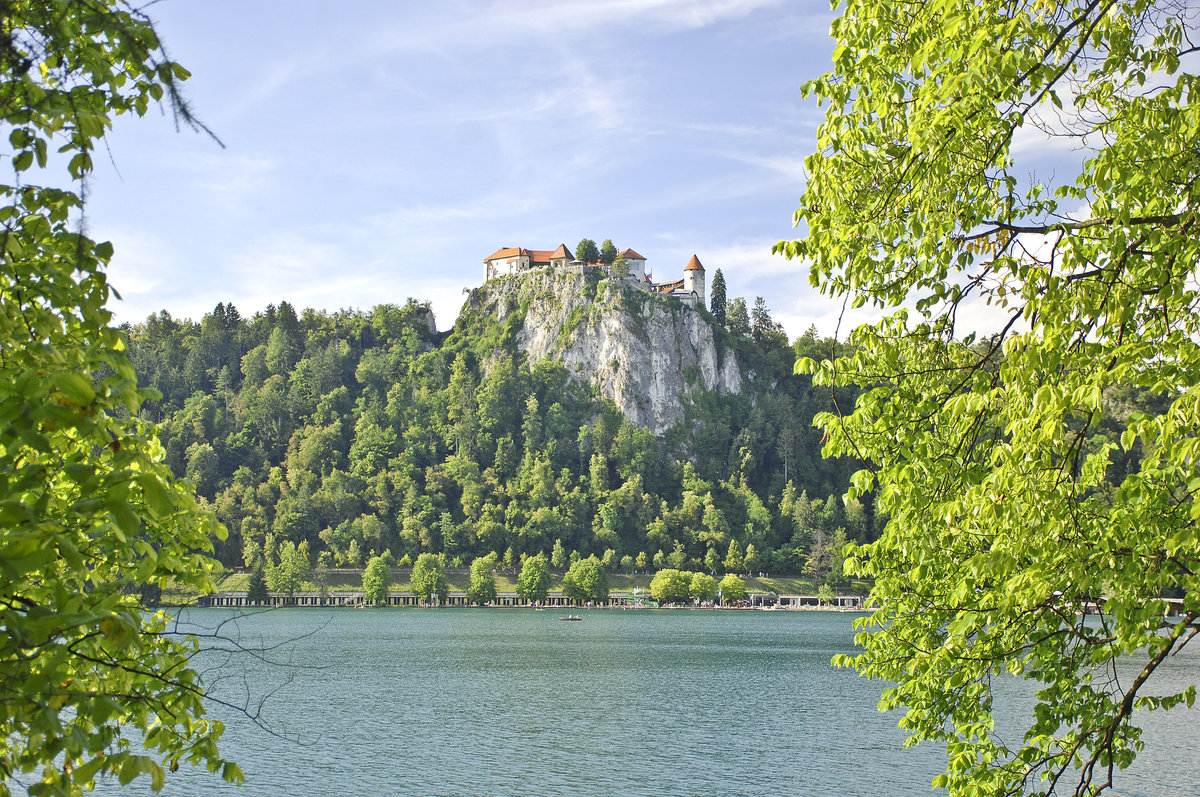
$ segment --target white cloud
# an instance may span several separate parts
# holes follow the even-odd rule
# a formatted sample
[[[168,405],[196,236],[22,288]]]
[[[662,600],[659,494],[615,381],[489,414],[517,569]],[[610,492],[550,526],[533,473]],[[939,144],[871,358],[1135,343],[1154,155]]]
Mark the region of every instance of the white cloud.
[[[729,153],[728,157],[739,162],[759,167],[774,176],[796,186],[797,193],[801,192],[807,180],[807,174],[804,162],[806,158],[798,156],[777,155],[773,156],[756,156],[737,153]]]
[[[545,47],[583,36],[589,40],[581,45],[594,49],[597,38],[609,28],[639,25],[643,31],[650,25],[666,32],[698,29],[731,19],[744,17],[760,9],[781,4],[782,0],[577,0],[568,4],[557,0],[529,0],[522,2],[505,0],[486,6],[473,5],[461,13],[438,13],[431,25],[408,19],[381,32],[375,39],[372,49],[450,52],[467,45],[476,46],[485,43],[494,45],[497,59],[504,59],[506,50],[522,57],[538,57],[538,45]]]
[[[108,270],[108,283],[122,295],[122,301],[113,305],[112,309],[124,320],[135,320],[148,314],[152,310],[141,311],[146,298],[160,296],[168,287],[169,276],[181,266],[178,250],[156,236],[146,234],[137,230],[124,230],[110,236],[114,244],[114,254]],[[124,310],[136,308],[140,316],[130,317]]]

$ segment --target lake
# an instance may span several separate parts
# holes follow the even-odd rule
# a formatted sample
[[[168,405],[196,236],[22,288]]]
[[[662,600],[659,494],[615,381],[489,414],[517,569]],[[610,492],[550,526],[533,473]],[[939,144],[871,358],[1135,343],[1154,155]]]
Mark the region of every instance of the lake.
[[[216,696],[238,703],[262,701],[262,718],[278,737],[238,714],[215,706],[213,714],[227,722],[223,750],[244,768],[248,781],[242,791],[200,771],[169,776],[164,795],[265,795],[318,797],[353,795],[927,795],[945,757],[935,746],[904,750],[896,716],[875,711],[881,685],[828,666],[832,655],[853,650],[851,623],[856,615],[824,612],[584,611],[582,622],[561,622],[555,610],[409,609],[348,610],[288,609],[241,617],[222,627],[248,647],[270,647],[271,665],[246,656],[211,663],[208,679]],[[1135,769],[1117,780],[1117,796],[1130,797],[1200,794],[1199,713],[1182,711],[1155,717]],[[1190,650],[1168,662],[1166,676],[1176,682],[1196,678],[1200,657]],[[188,611],[190,621],[209,628],[236,616],[225,610]]]

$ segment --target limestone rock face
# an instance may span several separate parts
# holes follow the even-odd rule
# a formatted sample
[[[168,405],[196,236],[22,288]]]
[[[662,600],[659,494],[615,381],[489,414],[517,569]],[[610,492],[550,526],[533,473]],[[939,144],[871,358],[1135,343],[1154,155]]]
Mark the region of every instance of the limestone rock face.
[[[491,281],[473,293],[470,303],[495,324],[516,324],[515,343],[532,364],[547,358],[560,361],[576,378],[594,384],[602,397],[610,398],[631,421],[659,434],[683,419],[683,397],[694,391],[741,392],[744,377],[731,348],[719,352],[714,328],[708,316],[674,299],[647,293],[629,280],[590,279],[582,273],[547,270]]]

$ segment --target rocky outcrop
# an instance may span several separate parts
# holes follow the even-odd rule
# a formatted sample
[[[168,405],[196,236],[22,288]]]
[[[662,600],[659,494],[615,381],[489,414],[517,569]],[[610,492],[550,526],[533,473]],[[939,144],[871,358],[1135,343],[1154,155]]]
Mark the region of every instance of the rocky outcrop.
[[[595,384],[601,396],[611,399],[630,420],[659,434],[683,419],[683,398],[693,391],[741,392],[744,380],[733,350],[718,348],[717,331],[707,315],[676,300],[646,292],[628,281],[590,278],[582,273],[545,270],[488,282],[472,294],[473,311],[500,325],[516,324],[515,343],[532,364],[547,358],[559,361],[577,378]]]

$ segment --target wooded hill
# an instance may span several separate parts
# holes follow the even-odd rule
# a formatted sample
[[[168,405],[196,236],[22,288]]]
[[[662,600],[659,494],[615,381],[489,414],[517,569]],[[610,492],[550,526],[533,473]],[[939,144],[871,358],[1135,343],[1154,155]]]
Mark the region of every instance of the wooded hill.
[[[166,310],[124,330],[141,383],[162,392],[143,412],[160,425],[167,460],[174,472],[186,476],[231,532],[216,553],[230,567],[274,562],[286,545],[305,549],[315,567],[360,566],[373,554],[386,554],[401,565],[423,552],[443,553],[457,567],[493,550],[509,568],[539,551],[565,558],[596,554],[609,570],[679,567],[828,575],[842,541],[872,538],[870,503],[842,503],[851,463],[822,461],[811,421],[815,412],[831,409],[830,396],[814,391],[808,378],[792,374],[796,356],[828,356],[832,345],[811,331],[790,345],[761,302],[750,323],[735,314],[731,331],[700,310],[749,376],[740,394],[693,393],[684,420],[659,437],[631,423],[590,385],[551,359],[530,364],[514,342],[519,321],[475,315],[469,300],[451,333],[437,333],[429,306],[410,301],[405,306],[381,305],[368,312],[296,310],[286,301],[244,319],[233,305],[220,304],[198,322],[175,319]]]

